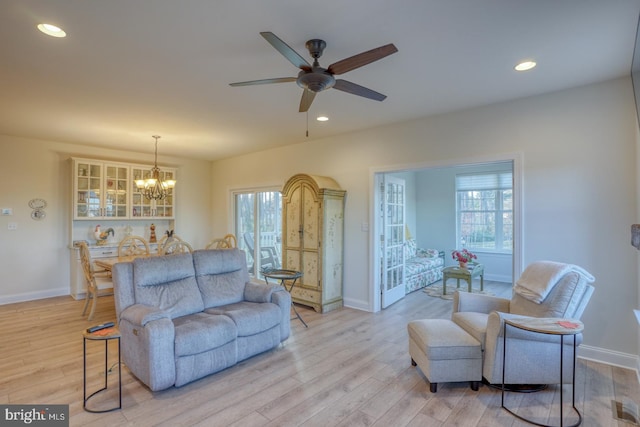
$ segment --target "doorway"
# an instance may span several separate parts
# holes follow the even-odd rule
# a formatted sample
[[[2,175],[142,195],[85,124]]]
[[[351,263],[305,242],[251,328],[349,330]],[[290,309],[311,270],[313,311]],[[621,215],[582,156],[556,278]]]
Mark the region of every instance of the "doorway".
[[[522,254],[522,228],[521,155],[517,154],[503,158],[485,159],[447,164],[427,164],[408,167],[391,167],[374,171],[372,175],[372,197],[371,220],[373,225],[371,236],[371,263],[373,267],[371,285],[371,303],[372,311],[378,311],[390,304],[386,303],[393,300],[382,296],[389,291],[388,268],[388,259],[384,256],[389,250],[385,248],[385,244],[392,236],[387,236],[389,228],[385,226],[381,185],[390,178],[399,178],[405,180],[404,211],[405,230],[414,237],[418,245],[444,251],[446,265],[452,265],[451,251],[465,247],[466,242],[461,233],[457,206],[456,175],[484,172],[494,170],[509,170],[512,177],[512,247],[506,250],[481,249],[481,261],[486,264],[487,278],[491,280],[512,283],[514,277],[518,277],[522,270],[521,264]],[[401,295],[396,288],[394,295]]]

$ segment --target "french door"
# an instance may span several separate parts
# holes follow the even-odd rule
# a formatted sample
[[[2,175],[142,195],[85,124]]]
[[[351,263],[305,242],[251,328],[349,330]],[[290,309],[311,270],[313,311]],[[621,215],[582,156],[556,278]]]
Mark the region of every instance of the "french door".
[[[262,278],[260,271],[266,268],[281,268],[282,220],[282,199],[279,191],[247,191],[234,193],[234,203],[235,231],[238,241],[238,247],[245,251],[250,275],[258,278]]]
[[[378,187],[380,192],[382,228],[382,234],[380,239],[382,252],[381,269],[381,305],[384,309],[404,297],[405,293],[404,247],[405,239],[405,180],[382,173]]]

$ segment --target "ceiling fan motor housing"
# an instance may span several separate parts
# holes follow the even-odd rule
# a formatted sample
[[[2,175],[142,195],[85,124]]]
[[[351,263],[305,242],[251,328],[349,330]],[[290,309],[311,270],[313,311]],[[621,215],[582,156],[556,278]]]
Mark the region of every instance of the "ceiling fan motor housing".
[[[323,51],[326,47],[326,42],[322,40],[318,39],[313,39],[307,41],[305,45],[309,51],[311,57],[316,60],[322,56]]]
[[[335,85],[335,78],[323,68],[318,67],[314,67],[312,71],[301,71],[296,82],[301,88],[307,89],[316,93],[330,88]]]

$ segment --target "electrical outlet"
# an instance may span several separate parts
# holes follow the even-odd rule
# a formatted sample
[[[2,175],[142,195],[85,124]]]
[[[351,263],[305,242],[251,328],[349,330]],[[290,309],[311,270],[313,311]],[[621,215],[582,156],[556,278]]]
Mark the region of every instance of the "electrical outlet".
[[[9,216],[13,214],[12,212],[12,208],[2,208],[1,213],[1,215],[5,216]]]
[[[14,222],[10,222],[9,224],[8,222],[8,230],[17,230],[18,226],[18,224]]]

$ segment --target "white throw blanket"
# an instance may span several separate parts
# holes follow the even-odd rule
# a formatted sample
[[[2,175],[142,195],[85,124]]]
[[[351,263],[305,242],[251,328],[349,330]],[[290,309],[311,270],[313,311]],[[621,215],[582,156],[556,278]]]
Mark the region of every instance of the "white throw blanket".
[[[540,304],[548,294],[562,277],[569,272],[576,272],[582,275],[588,283],[592,283],[595,279],[589,272],[578,266],[571,264],[567,264],[550,261],[539,261],[531,264],[524,270],[514,287],[514,292],[525,298]]]

